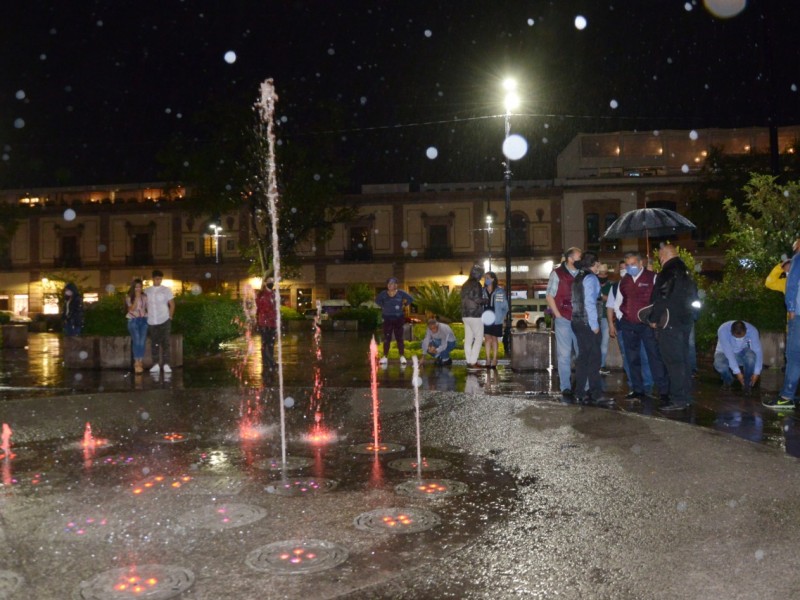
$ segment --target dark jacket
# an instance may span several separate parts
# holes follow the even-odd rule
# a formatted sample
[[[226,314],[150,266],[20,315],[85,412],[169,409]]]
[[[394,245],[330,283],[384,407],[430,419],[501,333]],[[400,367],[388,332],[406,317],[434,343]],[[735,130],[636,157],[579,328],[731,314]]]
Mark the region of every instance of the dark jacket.
[[[485,308],[485,303],[483,295],[483,288],[479,280],[471,276],[464,284],[461,289],[461,300],[462,318],[480,318]]]
[[[667,309],[669,312],[669,326],[686,327],[691,327],[694,321],[694,315],[692,311],[692,303],[697,297],[697,288],[684,262],[676,256],[665,263],[662,269],[657,275],[651,298],[653,305],[653,311],[649,318],[651,323],[659,323]]]

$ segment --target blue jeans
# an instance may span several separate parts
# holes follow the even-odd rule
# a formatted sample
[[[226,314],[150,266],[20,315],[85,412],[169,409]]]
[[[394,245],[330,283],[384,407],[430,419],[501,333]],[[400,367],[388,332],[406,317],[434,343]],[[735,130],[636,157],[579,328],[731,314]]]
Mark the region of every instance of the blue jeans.
[[[669,381],[659,350],[653,330],[644,324],[640,323],[632,323],[623,319],[619,324],[626,350],[626,355],[629,362],[630,376],[633,392],[642,393],[650,390],[645,390],[642,371],[642,354],[646,355],[654,382],[660,394],[669,394]],[[646,352],[641,352],[642,346]]]
[[[690,374],[693,375],[697,372],[697,356],[696,347],[695,330],[695,326],[693,325],[690,332],[689,341],[689,357],[688,355]]]
[[[130,333],[132,342],[132,352],[134,360],[141,360],[144,356],[147,333],[147,317],[138,317],[129,319],[127,324],[129,333]]]
[[[429,356],[433,356],[442,361],[450,359],[450,352],[454,349],[456,345],[456,341],[447,342],[446,348],[438,355],[434,353],[428,352]],[[431,344],[438,349],[441,343],[441,341],[437,339],[432,339]]]
[[[794,318],[788,321],[787,330],[786,353],[786,368],[783,386],[779,395],[786,399],[792,400],[794,399],[800,377],[800,315],[796,315]]]
[[[571,388],[571,363],[573,348],[577,357],[578,349],[577,339],[572,329],[571,321],[563,317],[555,318],[555,330],[557,361],[560,389],[563,391]]]
[[[601,357],[601,368],[605,368],[610,337],[609,332],[609,324],[606,318],[599,319],[601,339],[600,347]]]
[[[742,366],[742,369],[745,382],[745,387],[749,387],[751,379],[755,369],[756,355],[750,348],[745,348],[735,355],[737,365]],[[732,373],[732,365],[730,365],[727,356],[722,352],[716,352],[714,358],[714,368],[721,376],[722,380],[725,385],[731,385],[733,381],[734,377]]]
[[[652,390],[653,384],[653,380],[646,351],[643,342],[640,347],[641,373],[644,387],[646,391]],[[623,362],[623,367],[626,374],[628,389],[633,391],[633,384],[630,375],[630,368],[624,346],[624,342],[622,332],[618,331],[617,339]]]

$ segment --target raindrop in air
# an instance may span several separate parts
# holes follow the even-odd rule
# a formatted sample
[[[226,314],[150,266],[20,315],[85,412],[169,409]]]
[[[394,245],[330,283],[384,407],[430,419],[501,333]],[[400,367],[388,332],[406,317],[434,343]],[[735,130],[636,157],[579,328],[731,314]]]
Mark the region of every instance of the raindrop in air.
[[[697,140],[699,136],[697,131],[695,130],[691,130],[689,134],[690,139],[693,140]]]
[[[748,0],[704,0],[704,5],[708,11],[718,18],[730,18],[735,16],[742,12],[745,8]]]
[[[76,213],[74,209],[69,208],[64,211],[63,216],[64,220],[69,221],[73,221],[76,217]]]
[[[681,166],[681,170],[683,174],[689,173],[689,168],[688,164],[684,164]]]
[[[191,291],[192,295],[198,295],[202,293],[202,287],[198,284],[193,284],[191,288]]]
[[[116,288],[113,284],[109,284],[105,286],[105,290],[108,294],[112,294],[116,292]]]
[[[529,18],[528,20],[527,18],[527,23],[529,26],[533,26],[535,23],[534,19],[533,18]]]
[[[295,401],[293,397],[286,397],[284,400],[284,404],[286,408],[291,408],[295,405]]]
[[[437,158],[438,156],[438,149],[432,146],[427,148],[426,153],[427,158],[428,158],[432,160]]]
[[[404,249],[406,249],[408,246],[408,242],[405,240],[404,239],[401,243],[401,247]]]
[[[81,360],[86,360],[88,357],[88,352],[84,351],[80,351],[79,354],[80,361]]]
[[[423,382],[421,377],[417,376],[412,379],[412,385],[415,387],[421,387],[422,383]]]
[[[503,154],[510,160],[519,160],[527,154],[528,146],[527,141],[521,136],[517,134],[514,134],[509,136],[504,140],[502,148]]]
[[[210,279],[211,277],[211,273],[206,271],[205,276],[206,279]]]
[[[587,19],[581,15],[579,15],[575,17],[574,22],[576,29],[581,30],[585,29],[587,27],[588,23]]]
[[[83,379],[83,375],[80,373],[76,373],[74,376],[74,380],[76,381],[80,381]]]
[[[692,4],[690,2],[686,2],[684,5],[684,9],[688,12],[692,10],[693,8]]]
[[[140,414],[140,418],[143,420],[148,420],[149,418],[149,413],[145,411],[144,411]]]
[[[20,129],[24,127],[25,123],[24,119],[20,118],[16,118],[14,122],[14,126],[16,129]]]
[[[236,60],[237,56],[235,52],[231,50],[225,52],[224,57],[225,62],[229,64],[233,64]]]
[[[319,174],[314,174],[313,179],[316,181],[320,181],[321,178]]]
[[[107,250],[107,248],[105,244],[99,244],[97,248],[98,252],[101,253],[106,252]]]
[[[23,90],[18,90],[15,94],[16,99],[21,100],[25,99],[26,95],[25,91]]]
[[[612,109],[614,109],[618,108],[618,101],[614,99],[612,99],[609,104]]]
[[[334,48],[329,48],[327,51],[328,55],[332,56],[336,53],[335,52]]]
[[[427,28],[424,32],[425,37],[428,38],[432,37],[432,31],[428,29]]]
[[[755,552],[755,557],[757,561],[760,561],[764,559],[765,554],[763,550],[760,549]]]
[[[792,84],[791,84],[790,88],[792,92],[796,92],[798,88],[797,86],[798,85],[794,83]]]

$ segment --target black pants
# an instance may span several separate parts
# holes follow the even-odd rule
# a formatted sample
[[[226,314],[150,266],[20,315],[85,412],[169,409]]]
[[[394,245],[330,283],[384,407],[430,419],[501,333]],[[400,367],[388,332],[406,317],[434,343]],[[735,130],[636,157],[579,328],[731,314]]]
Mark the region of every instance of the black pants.
[[[152,360],[154,365],[159,364],[163,365],[170,363],[170,344],[171,320],[168,320],[163,323],[158,325],[148,325],[148,335],[150,336]],[[160,352],[161,360],[159,360],[159,350]]]
[[[676,404],[687,403],[691,402],[691,371],[689,365],[689,338],[692,324],[671,326],[657,331],[657,337],[659,350],[669,378],[669,393],[671,398]]]
[[[275,367],[274,354],[274,347],[276,336],[276,328],[262,327],[259,330],[261,338],[261,347],[262,367],[265,369],[271,369]]]
[[[578,349],[578,356],[575,366],[575,394],[579,397],[583,395],[588,383],[590,393],[595,400],[603,395],[602,380],[599,372],[601,365],[601,332],[594,333],[586,323],[572,321],[571,325],[577,339]]]

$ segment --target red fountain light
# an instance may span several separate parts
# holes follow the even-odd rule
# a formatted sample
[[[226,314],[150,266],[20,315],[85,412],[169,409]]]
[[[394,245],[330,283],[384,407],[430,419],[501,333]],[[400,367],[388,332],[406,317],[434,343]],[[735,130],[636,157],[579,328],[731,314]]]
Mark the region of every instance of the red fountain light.
[[[312,552],[306,552],[306,550],[302,548],[296,548],[290,552],[284,553],[279,556],[281,560],[287,561],[294,564],[299,564],[306,560],[312,560],[316,558],[316,554]]]
[[[430,483],[422,484],[416,487],[418,490],[427,494],[432,494],[443,493],[447,492],[448,488],[441,484],[432,482]]]
[[[120,592],[128,592],[134,594],[140,594],[149,590],[158,584],[158,580],[156,578],[152,577],[147,578],[136,575],[124,575],[113,587],[114,590]]]
[[[163,439],[170,442],[182,441],[184,438],[183,434],[177,433],[168,433],[163,436]]]
[[[8,424],[4,423],[2,425],[2,433],[0,436],[0,452],[1,450],[0,459],[10,459],[15,457],[16,455],[11,452],[10,443],[10,439],[13,433]]]

